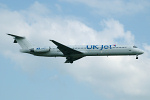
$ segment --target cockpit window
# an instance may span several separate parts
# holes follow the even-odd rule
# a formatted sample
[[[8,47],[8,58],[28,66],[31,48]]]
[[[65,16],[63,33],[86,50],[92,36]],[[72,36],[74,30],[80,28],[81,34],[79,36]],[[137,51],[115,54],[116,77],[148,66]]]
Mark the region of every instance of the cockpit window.
[[[133,46],[133,48],[137,48],[137,46]]]

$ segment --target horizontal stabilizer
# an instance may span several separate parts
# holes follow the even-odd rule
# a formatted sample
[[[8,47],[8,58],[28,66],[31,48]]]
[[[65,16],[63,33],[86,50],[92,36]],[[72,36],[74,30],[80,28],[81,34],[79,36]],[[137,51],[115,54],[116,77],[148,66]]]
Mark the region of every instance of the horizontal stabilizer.
[[[11,34],[6,34],[12,36],[16,38],[26,38],[24,37]]]
[[[13,37],[14,37],[14,43],[18,43],[22,48],[23,49],[30,49],[34,47],[27,41],[25,37],[20,36],[11,34],[6,34]]]

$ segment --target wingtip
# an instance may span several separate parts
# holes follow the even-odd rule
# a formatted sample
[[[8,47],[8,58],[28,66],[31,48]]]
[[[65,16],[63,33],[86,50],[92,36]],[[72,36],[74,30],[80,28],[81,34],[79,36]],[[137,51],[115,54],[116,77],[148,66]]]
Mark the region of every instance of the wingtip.
[[[52,42],[55,40],[48,40]]]

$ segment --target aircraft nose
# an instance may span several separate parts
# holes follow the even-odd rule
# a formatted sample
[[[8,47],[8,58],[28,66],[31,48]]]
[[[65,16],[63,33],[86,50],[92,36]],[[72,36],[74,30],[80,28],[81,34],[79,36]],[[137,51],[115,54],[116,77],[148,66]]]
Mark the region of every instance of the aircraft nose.
[[[143,54],[144,52],[145,51],[139,50],[139,54]]]

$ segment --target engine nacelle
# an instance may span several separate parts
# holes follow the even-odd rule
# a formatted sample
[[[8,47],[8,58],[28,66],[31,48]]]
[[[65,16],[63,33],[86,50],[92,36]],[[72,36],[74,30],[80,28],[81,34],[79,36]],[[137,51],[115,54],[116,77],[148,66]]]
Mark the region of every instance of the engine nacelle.
[[[31,50],[27,49],[20,49],[20,52],[25,53],[30,53]]]
[[[33,48],[29,50],[32,52],[43,53],[45,53],[50,51],[50,48]]]

